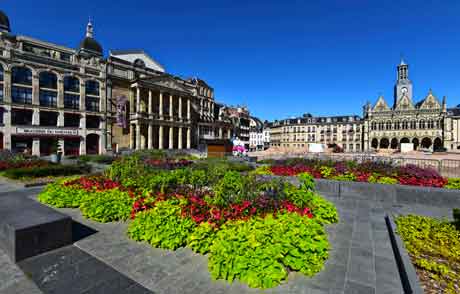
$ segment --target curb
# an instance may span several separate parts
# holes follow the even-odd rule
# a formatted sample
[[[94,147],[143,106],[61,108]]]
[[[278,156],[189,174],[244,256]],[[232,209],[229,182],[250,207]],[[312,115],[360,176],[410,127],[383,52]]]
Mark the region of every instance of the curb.
[[[396,225],[392,217],[386,214],[385,220],[388,230],[392,247],[400,276],[403,288],[405,294],[423,294],[424,292],[420,285],[420,283],[413,265],[401,239],[396,233]]]

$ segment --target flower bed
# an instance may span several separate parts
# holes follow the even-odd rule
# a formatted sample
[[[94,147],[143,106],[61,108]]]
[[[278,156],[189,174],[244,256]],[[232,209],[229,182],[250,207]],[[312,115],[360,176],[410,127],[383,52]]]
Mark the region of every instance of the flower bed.
[[[334,162],[330,161],[308,160],[297,159],[299,160],[282,161],[276,162],[272,165],[259,167],[256,172],[260,174],[270,174],[284,176],[295,176],[301,173],[309,173],[315,178],[319,178],[346,181],[354,181],[387,184],[395,184],[419,186],[458,189],[460,188],[460,179],[448,179],[443,177],[435,170],[428,168],[421,168],[414,165],[408,165],[401,167],[388,164],[371,162],[357,163],[352,161]]]
[[[444,220],[439,220],[427,217],[412,215],[398,217],[396,221],[398,233],[401,237],[413,263],[420,281],[426,293],[460,293],[460,230],[460,214],[456,220],[457,228],[452,224]]]
[[[209,269],[214,279],[224,279],[230,282],[237,279],[251,287],[266,288],[274,287],[286,279],[289,271],[299,271],[310,277],[322,269],[329,252],[329,243],[323,225],[338,222],[338,215],[334,205],[316,194],[312,177],[307,174],[300,175],[301,186],[297,187],[279,179],[261,181],[252,176],[229,170],[217,172],[211,164],[208,169],[190,167],[167,171],[143,172],[135,167],[142,162],[124,161],[125,168],[137,171],[138,175],[129,181],[116,163],[107,173],[108,177],[73,178],[50,185],[38,196],[41,202],[58,207],[79,207],[85,217],[101,222],[123,220],[132,217],[127,231],[130,238],[148,243],[153,246],[172,250],[186,246],[199,253],[209,255]]]

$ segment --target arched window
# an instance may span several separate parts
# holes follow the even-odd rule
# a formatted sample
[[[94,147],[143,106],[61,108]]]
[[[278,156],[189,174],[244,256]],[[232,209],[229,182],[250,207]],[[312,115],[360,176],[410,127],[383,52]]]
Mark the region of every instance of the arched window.
[[[65,78],[64,76],[64,108],[73,109],[79,109],[80,103],[80,82],[78,78],[70,76],[66,76]]]
[[[419,129],[425,129],[425,122],[423,119],[419,121]]]
[[[384,130],[384,122],[379,122],[378,127],[379,130]]]
[[[429,129],[433,129],[434,128],[434,124],[433,120],[429,120],[428,123],[428,127]]]
[[[376,130],[376,122],[372,122],[371,125],[371,130]]]
[[[40,86],[39,98],[40,106],[51,107],[57,107],[57,77],[55,73],[49,72],[41,72],[39,76],[39,88]]]
[[[142,67],[142,68],[146,66],[145,62],[141,59],[137,59],[134,61],[134,65],[138,67]]]
[[[386,130],[391,130],[391,121],[387,121],[386,124]]]
[[[85,85],[86,95],[85,99],[86,101],[86,109],[87,111],[91,111],[98,112],[100,109],[100,89],[99,82],[91,80],[87,81],[86,81]]]
[[[3,101],[4,95],[4,88],[3,84],[4,78],[4,70],[2,65],[0,63],[0,101]]]
[[[410,124],[410,129],[416,129],[416,121],[411,121]]]
[[[408,121],[403,121],[402,125],[402,129],[404,129],[404,130],[408,129]]]
[[[395,130],[399,130],[400,128],[400,122],[399,121],[395,121],[394,124],[394,128]]]
[[[26,104],[32,104],[32,72],[29,68],[23,67],[14,67],[12,70],[12,80],[11,95],[13,103]]]

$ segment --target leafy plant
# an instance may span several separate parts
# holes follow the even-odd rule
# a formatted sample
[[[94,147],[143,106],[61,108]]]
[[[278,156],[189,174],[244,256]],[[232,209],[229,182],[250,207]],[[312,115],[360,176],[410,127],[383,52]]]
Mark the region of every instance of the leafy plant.
[[[198,253],[204,254],[208,253],[213,242],[215,238],[216,228],[212,226],[207,222],[205,222],[195,227],[189,236],[187,241],[187,245],[194,251]]]
[[[83,215],[88,218],[100,222],[109,222],[123,220],[127,220],[130,216],[132,206],[134,202],[134,199],[130,197],[128,192],[117,189],[112,189],[96,193],[91,198],[83,198],[80,208]]]
[[[397,225],[397,231],[400,234],[405,246],[418,268],[427,272],[431,278],[435,280],[440,284],[442,293],[457,293],[460,279],[460,232],[450,222],[422,216],[412,215],[399,217],[395,220]]]
[[[274,287],[287,277],[287,267],[310,276],[321,270],[328,255],[329,244],[323,227],[313,220],[291,213],[285,213],[274,218],[271,214],[263,218],[257,218],[251,219],[246,222],[240,221],[227,223],[218,231],[215,239],[210,249],[209,268],[213,279],[225,279],[231,282],[236,279],[247,284],[251,287],[266,288]]]
[[[321,166],[320,169],[321,176],[324,178],[329,178],[334,174],[335,170],[334,168],[326,166]]]
[[[145,241],[155,247],[169,249],[176,249],[186,245],[188,237],[192,232],[196,224],[189,217],[181,218],[181,208],[178,204],[178,200],[168,200],[164,201],[158,202],[153,209],[141,212],[137,214],[135,219],[130,224],[128,230],[129,237],[137,241]]]
[[[454,222],[452,223],[456,226],[457,230],[460,230],[460,209],[458,208],[454,208],[453,211],[453,216]]]
[[[214,197],[208,198],[210,203],[219,206],[226,206],[239,196],[245,191],[245,185],[243,176],[239,172],[229,171],[224,174],[223,178],[216,183],[213,187]]]
[[[339,220],[339,216],[336,208],[333,203],[314,193],[314,197],[309,201],[309,206],[313,212],[314,216],[314,219],[321,223],[326,224],[337,223]]]
[[[271,175],[272,173],[270,168],[271,167],[267,165],[263,165],[258,167],[253,171],[254,174],[259,175]]]
[[[54,176],[69,176],[79,174],[84,174],[89,173],[90,167],[86,165],[46,165],[48,166],[27,167],[23,167],[19,168],[9,169],[3,172],[4,176],[11,179],[19,179],[36,178]]]
[[[451,189],[456,189],[460,190],[460,178],[449,178],[447,183],[444,187],[444,188]]]
[[[73,179],[63,179],[47,185],[44,189],[38,196],[38,200],[42,203],[50,205],[54,207],[63,208],[74,208],[79,207],[84,199],[90,195],[86,190],[76,188],[73,186],[66,186],[63,184],[70,181]]]

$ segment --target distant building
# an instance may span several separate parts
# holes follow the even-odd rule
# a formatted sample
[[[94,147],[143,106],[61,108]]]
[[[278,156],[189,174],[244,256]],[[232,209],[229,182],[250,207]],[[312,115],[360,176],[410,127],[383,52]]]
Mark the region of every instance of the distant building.
[[[248,107],[236,106],[238,107],[226,106],[224,112],[226,117],[227,117],[231,120],[233,127],[233,136],[238,137],[240,141],[242,141],[246,149],[249,149],[250,142],[250,115]]]
[[[249,142],[249,151],[259,151],[264,150],[264,141],[263,126],[263,122],[259,119],[255,117],[250,117],[250,121]]]

